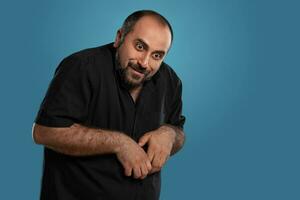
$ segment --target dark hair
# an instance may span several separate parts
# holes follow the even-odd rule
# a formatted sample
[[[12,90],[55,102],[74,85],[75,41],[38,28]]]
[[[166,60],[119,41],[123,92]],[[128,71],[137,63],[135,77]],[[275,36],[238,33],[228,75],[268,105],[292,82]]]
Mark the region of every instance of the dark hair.
[[[171,44],[173,40],[173,30],[170,24],[166,18],[160,14],[152,10],[138,10],[140,11],[136,11],[128,16],[123,23],[122,27],[121,27],[123,31],[123,40],[127,34],[132,30],[137,21],[141,18],[145,16],[153,16],[163,24],[168,26],[169,29],[171,34]]]

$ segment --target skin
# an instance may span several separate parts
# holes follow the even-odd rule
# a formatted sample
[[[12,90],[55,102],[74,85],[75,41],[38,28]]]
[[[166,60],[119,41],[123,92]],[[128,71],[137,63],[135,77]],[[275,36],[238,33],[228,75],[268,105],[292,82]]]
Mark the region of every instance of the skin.
[[[118,60],[121,67],[125,72],[125,80],[132,85],[130,92],[134,100],[136,100],[143,86],[144,81],[151,78],[158,70],[170,47],[171,43],[171,34],[169,28],[164,24],[162,24],[150,16],[145,16],[138,21],[134,27],[133,31],[129,32],[126,36],[123,35],[123,31],[121,28],[117,33],[114,45],[117,49],[118,55]],[[171,154],[172,148],[175,141],[184,140],[184,135],[182,131],[175,127],[170,127],[163,126],[158,129],[145,134],[139,141],[140,146],[148,145],[147,155],[152,165],[152,169],[150,173],[158,172],[164,165]],[[179,138],[175,136],[180,134]]]
[[[34,124],[33,129],[33,138],[36,143],[44,145],[49,148],[64,154],[75,156],[101,155],[104,154],[115,154],[124,168],[124,176],[132,176],[137,179],[143,179],[148,175],[160,171],[169,157],[179,151],[183,145],[184,141],[184,135],[183,131],[176,127],[169,125],[164,125],[153,131],[144,134],[137,143],[124,133],[108,130],[90,128],[77,124],[64,128],[55,128]],[[171,44],[171,35],[167,26],[163,25],[151,16],[145,16],[138,21],[131,32],[124,36],[122,29],[118,29],[114,45],[117,49],[118,55],[118,60],[124,72],[124,79],[131,87],[129,91],[135,102],[143,86],[144,81],[151,78],[158,70]],[[148,144],[147,152],[141,147]]]
[[[96,129],[80,125],[76,123],[69,127],[57,128],[43,126],[38,124],[34,124],[33,129],[33,138],[35,143],[43,145],[53,150],[67,155],[76,156],[84,156],[108,154],[115,154],[124,167],[124,173],[127,177],[133,175],[134,178],[143,178],[152,170],[151,164],[144,150],[132,139],[123,133],[109,130],[100,129]]]
[[[159,22],[154,18],[150,16],[144,16],[136,23],[132,31],[125,36],[123,34],[123,30],[121,29],[118,30],[114,45],[117,49],[118,60],[120,65],[124,72],[124,79],[131,87],[131,91],[133,97],[137,97],[141,89],[144,81],[151,78],[158,70],[170,47],[171,43],[171,34],[167,26]]]

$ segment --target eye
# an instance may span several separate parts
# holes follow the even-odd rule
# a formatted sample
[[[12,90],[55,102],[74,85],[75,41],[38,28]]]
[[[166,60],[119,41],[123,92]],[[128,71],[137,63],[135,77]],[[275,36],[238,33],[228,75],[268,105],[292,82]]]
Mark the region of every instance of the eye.
[[[154,59],[156,60],[160,60],[162,57],[162,55],[158,53],[154,53],[153,56]]]
[[[138,42],[136,44],[136,48],[139,52],[140,51],[144,50],[144,47],[142,43]]]

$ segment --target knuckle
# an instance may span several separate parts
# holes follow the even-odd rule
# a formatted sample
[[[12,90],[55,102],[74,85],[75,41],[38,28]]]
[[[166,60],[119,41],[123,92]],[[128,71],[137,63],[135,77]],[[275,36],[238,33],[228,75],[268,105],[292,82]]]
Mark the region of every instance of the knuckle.
[[[148,171],[151,171],[152,169],[152,168],[151,164],[148,164],[147,167]]]
[[[161,151],[162,153],[167,155],[168,153],[169,155],[169,152],[168,148],[163,148]]]
[[[155,164],[151,167],[156,170],[161,168],[161,165],[159,164]]]
[[[123,167],[124,167],[126,171],[130,169],[130,165],[128,163],[124,163]]]

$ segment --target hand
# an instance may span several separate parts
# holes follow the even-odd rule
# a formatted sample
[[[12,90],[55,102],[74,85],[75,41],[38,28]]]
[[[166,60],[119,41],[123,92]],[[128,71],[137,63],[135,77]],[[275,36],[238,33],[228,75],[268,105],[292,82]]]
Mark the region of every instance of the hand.
[[[130,138],[126,136],[122,137],[121,144],[118,149],[116,154],[118,159],[124,167],[124,171],[126,176],[131,176],[133,172],[133,174],[134,178],[139,179],[144,179],[151,170],[151,164],[146,153],[143,148],[142,148],[134,141]]]
[[[146,144],[148,144],[148,147],[147,154],[152,166],[152,171],[151,169],[150,174],[160,171],[163,166],[166,162],[170,156],[173,145],[175,141],[176,133],[173,129],[167,126],[162,126],[156,130],[149,132],[145,134],[139,139],[139,143],[138,144],[142,147]]]

